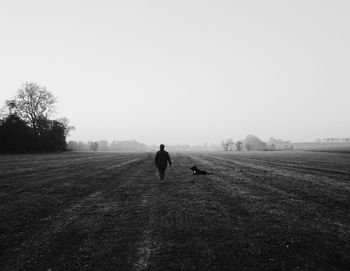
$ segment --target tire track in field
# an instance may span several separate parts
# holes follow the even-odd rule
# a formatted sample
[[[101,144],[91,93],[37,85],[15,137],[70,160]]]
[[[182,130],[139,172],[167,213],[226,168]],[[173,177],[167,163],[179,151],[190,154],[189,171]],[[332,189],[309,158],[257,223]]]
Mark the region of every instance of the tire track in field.
[[[243,179],[249,177],[249,182],[254,183],[259,187],[268,193],[271,191],[275,191],[282,195],[291,197],[296,199],[298,198],[304,201],[312,201],[311,195],[317,196],[318,200],[315,201],[315,203],[324,205],[325,201],[320,202],[320,192],[324,198],[325,197],[329,198],[329,200],[339,199],[340,195],[345,198],[349,195],[350,189],[347,184],[327,177],[319,176],[307,175],[288,170],[275,168],[268,166],[255,165],[250,162],[237,161],[235,156],[231,159],[210,155],[208,155],[206,159],[210,158],[224,163],[227,168],[232,168],[233,164],[235,169],[234,176],[239,174]],[[232,171],[226,169],[224,174],[230,176]],[[333,193],[338,193],[335,198]],[[346,202],[346,200],[341,202],[342,204]],[[319,189],[316,192],[315,188]]]
[[[311,184],[317,186],[329,186],[330,183],[340,191],[346,191],[350,192],[350,183],[345,181],[336,180],[332,178],[327,177],[314,174],[306,174],[298,172],[297,171],[284,168],[277,168],[281,165],[277,164],[266,163],[267,165],[263,162],[258,163],[253,163],[249,160],[247,161],[239,160],[234,157],[232,159],[220,157],[220,156],[209,155],[208,158],[212,158],[220,161],[227,162],[236,166],[258,171],[264,174],[268,174],[292,179],[297,179]],[[275,167],[270,165],[276,165]],[[299,169],[296,166],[295,169]],[[246,172],[250,172],[249,170]]]
[[[299,204],[304,203],[297,195],[274,186],[269,185],[256,179],[256,176],[251,176],[248,169],[241,167],[232,170],[232,163],[218,159],[213,159],[212,157],[201,155],[199,158],[198,155],[189,155],[193,159],[202,164],[204,168],[209,167],[214,171],[214,175],[207,176],[214,182],[211,185],[211,189],[218,191],[219,195],[216,197],[220,200],[225,201],[226,198],[238,200],[242,206],[241,208],[247,213],[253,214],[262,210],[270,212],[272,210],[278,210],[280,207],[285,205],[285,199],[293,200],[295,203]],[[272,195],[276,202],[271,202]]]
[[[100,180],[108,178],[114,168],[122,168],[127,165],[138,162],[141,159],[133,159],[125,161],[126,156],[118,157],[118,155],[114,154],[116,158],[106,162],[103,156],[101,161],[91,162],[84,165],[80,163],[78,165],[74,164],[70,165],[67,170],[60,168],[56,171],[42,171],[42,175],[38,175],[34,174],[33,177],[29,176],[24,178],[18,178],[15,182],[11,179],[0,180],[1,195],[1,199],[4,203],[0,208],[0,212],[4,213],[3,220],[6,219],[6,214],[18,210],[23,205],[24,209],[28,208],[34,210],[38,213],[47,208],[47,204],[55,210],[67,204],[67,199],[74,195],[86,195],[101,185]],[[81,182],[83,177],[84,183]]]
[[[240,152],[222,153],[218,154],[223,157],[229,158],[232,157],[245,159],[249,160],[250,159],[271,162],[282,163],[290,165],[291,164],[306,166],[310,165],[313,167],[324,167],[328,168],[333,169],[339,165],[341,166],[341,170],[345,170],[350,164],[349,158],[349,154],[341,156],[339,155],[332,156],[323,154],[322,155],[318,155],[313,152],[290,151],[272,152],[269,151],[265,152],[256,152]]]
[[[10,155],[5,161],[1,163],[0,171],[4,170],[9,171],[13,169],[18,171],[18,164],[23,171],[23,169],[29,170],[35,167],[39,167],[43,164],[50,164],[54,163],[57,167],[57,164],[61,165],[74,163],[78,161],[82,162],[89,160],[105,157],[107,156],[102,154],[100,155],[93,155],[87,156],[87,154],[82,155],[77,153],[62,153],[58,154],[44,154],[22,155],[18,157]],[[110,153],[107,157],[112,155]]]
[[[142,176],[141,172],[145,169],[141,166],[142,161],[133,159],[123,163],[123,165],[119,166],[114,165],[113,168],[108,168],[107,171],[111,176],[103,178],[100,188],[84,197],[77,200],[71,201],[72,205],[66,208],[53,218],[43,219],[43,226],[34,232],[17,248],[18,252],[17,255],[9,258],[16,258],[18,262],[22,262],[22,265],[31,265],[35,266],[45,255],[45,250],[52,250],[45,242],[56,239],[63,240],[59,236],[67,232],[70,228],[79,226],[81,221],[89,222],[93,224],[104,216],[112,212],[114,208],[122,209],[123,194],[129,189],[134,189],[135,185],[131,185],[138,179],[132,176]],[[122,195],[120,198],[111,195],[112,192]],[[86,216],[94,215],[90,220]],[[15,263],[6,263],[13,267]],[[131,173],[132,175],[128,177],[125,173]],[[95,173],[87,177],[95,176]],[[142,159],[146,161],[147,157]],[[137,206],[136,202],[133,206]],[[119,173],[122,176],[118,177]],[[24,256],[21,259],[20,255]],[[50,256],[55,258],[55,255]]]
[[[149,219],[143,230],[141,237],[136,244],[136,255],[133,266],[132,270],[137,271],[146,270],[149,265],[149,259],[152,253],[157,250],[158,242],[156,242],[152,234],[152,227],[153,227],[152,223],[154,214],[154,203],[149,199],[153,196],[155,189],[153,186],[148,194],[144,194],[142,198],[141,205],[146,208],[150,209]]]
[[[133,266],[131,270],[139,271],[144,270],[153,270],[154,268],[154,258],[158,258],[162,253],[162,246],[164,242],[159,234],[159,225],[161,218],[159,215],[160,208],[159,204],[159,200],[164,194],[164,189],[174,181],[174,175],[169,173],[173,170],[166,169],[165,184],[161,184],[157,173],[155,173],[156,170],[153,165],[154,161],[152,157],[147,164],[147,169],[145,172],[145,177],[141,179],[148,182],[145,184],[149,187],[149,191],[143,194],[142,198],[141,205],[146,208],[148,215],[147,223],[144,225],[141,237],[136,244],[136,255]],[[176,156],[172,156],[172,161],[176,163]],[[157,266],[155,269],[160,269]]]
[[[317,175],[303,174],[289,170],[276,168],[269,166],[256,165],[249,163],[247,165],[243,162],[238,162],[233,159],[233,161],[226,160],[227,163],[233,164],[238,167],[246,168],[245,173],[246,176],[251,178],[261,189],[265,189],[267,194],[271,190],[277,190],[281,195],[286,192],[295,199],[297,199],[314,204],[315,205],[315,210],[319,209],[316,206],[322,206],[323,211],[325,208],[332,212],[337,212],[345,209],[350,208],[349,201],[347,200],[350,194],[349,184],[339,180],[331,179],[329,177]],[[215,159],[222,160],[220,157],[211,157]],[[335,215],[338,219],[341,216]],[[288,197],[284,199],[289,199],[292,197]],[[327,212],[322,215],[328,215]],[[261,184],[257,183],[258,180]]]
[[[54,170],[68,168],[90,164],[91,166],[97,162],[101,163],[101,160],[105,160],[106,162],[110,162],[111,158],[117,157],[122,160],[127,158],[116,153],[112,154],[99,156],[77,157],[72,158],[70,157],[63,157],[66,159],[62,159],[61,157],[57,156],[58,159],[50,159],[48,160],[44,159],[40,159],[28,162],[26,166],[26,163],[20,162],[17,166],[17,163],[11,162],[15,166],[11,167],[7,165],[1,165],[6,169],[2,170],[0,168],[0,178],[10,177],[13,176],[17,178],[24,175],[27,178],[31,176],[31,175],[38,176],[38,173],[47,173]]]
[[[233,174],[229,174],[232,169],[232,164],[227,162],[223,163],[221,159],[215,160],[203,155],[198,160],[196,156],[190,156],[194,159],[205,165],[226,170],[222,176],[209,176],[214,182],[210,189],[221,191],[221,195],[219,194],[217,198],[237,196],[237,190],[231,188],[238,185],[240,191],[242,179],[254,183],[254,186],[248,184],[249,189],[243,194],[239,193],[238,196],[253,216],[252,220],[259,219],[254,223],[261,224],[276,223],[284,226],[283,231],[287,230],[286,234],[287,238],[294,232],[303,232],[312,231],[320,235],[332,229],[332,237],[335,243],[346,244],[346,240],[349,240],[350,234],[350,215],[346,207],[335,208],[327,203],[330,200],[338,199],[336,194],[330,196],[328,200],[322,201],[303,196],[302,191],[290,191],[284,187],[274,187],[276,184],[266,186],[264,179],[257,179],[257,175],[251,171],[252,167],[238,167]],[[320,244],[325,250],[329,245],[321,241]],[[246,190],[247,184],[243,184]],[[255,193],[258,197],[253,196]],[[255,228],[252,224],[250,227]],[[264,175],[264,171],[260,173]],[[275,221],[276,217],[279,220]],[[221,164],[221,166],[216,165]]]
[[[319,175],[319,173],[322,173],[334,176],[334,175],[348,178],[350,176],[350,172],[344,170],[343,166],[343,170],[328,169],[326,168],[316,167],[313,165],[305,166],[305,163],[298,161],[293,160],[282,162],[269,161],[257,158],[247,157],[244,158],[236,156],[234,158],[235,162],[239,161],[243,162],[245,164],[249,164],[249,162],[253,162],[251,164],[255,167],[257,168],[259,166],[264,167],[273,166],[268,169],[274,169],[278,167],[282,168],[288,171],[288,169],[293,169],[293,173],[295,170],[308,173],[311,172],[316,175]],[[221,159],[228,159],[226,158],[225,158],[219,157]],[[217,158],[219,156],[211,156]]]
[[[204,270],[229,270],[233,266],[238,270],[259,270],[263,266],[265,270],[278,270],[285,269],[285,263],[292,269],[297,269],[300,259],[294,257],[284,244],[292,238],[301,245],[302,249],[299,253],[308,258],[313,259],[314,255],[329,248],[328,238],[332,239],[332,247],[339,251],[346,251],[343,247],[349,235],[347,224],[343,220],[340,224],[316,209],[322,205],[316,206],[307,198],[299,199],[298,191],[291,191],[275,187],[273,182],[266,187],[264,178],[277,178],[274,174],[267,175],[268,171],[258,170],[238,165],[232,170],[234,164],[200,154],[187,154],[177,158],[182,160],[174,163],[174,167],[176,182],[164,188],[159,194],[157,217],[161,221],[154,227],[160,250],[150,255],[149,259],[148,270],[189,270],[193,269]],[[214,175],[208,176],[189,176],[188,168],[194,164],[198,164],[199,168],[205,170],[214,169]],[[191,226],[202,214],[206,219],[197,224],[195,231]],[[324,233],[332,231],[331,237]],[[250,261],[256,264],[249,268]],[[334,216],[343,217],[339,213]],[[205,247],[210,247],[206,253]],[[224,263],[230,261],[230,266]],[[283,177],[288,181],[289,177]],[[185,211],[189,214],[189,220]],[[316,248],[311,247],[314,243]],[[322,236],[326,237],[324,242]]]
[[[213,172],[213,175],[204,176],[212,181],[206,189],[210,189],[218,192],[221,194],[216,197],[217,200],[230,205],[231,202],[237,205],[233,208],[238,208],[243,217],[250,213],[252,209],[251,206],[252,203],[258,201],[265,201],[266,199],[265,195],[262,195],[247,185],[243,185],[234,180],[240,179],[241,180],[246,179],[246,176],[244,176],[235,171],[231,173],[225,164],[219,163],[212,159],[207,156],[196,154],[186,154],[192,160],[194,164],[200,165],[200,168]],[[227,199],[231,199],[228,202]]]
[[[347,201],[344,192],[344,200],[339,202],[340,208],[329,205],[329,201],[334,202],[339,200],[339,195],[328,195],[326,200],[323,199],[325,191],[319,194],[312,188],[305,191],[298,187],[295,190],[288,187],[289,181],[296,177],[282,175],[283,179],[282,182],[268,181],[275,176],[264,169],[257,168],[261,173],[257,175],[254,171],[252,165],[245,166],[245,164],[219,157],[214,157],[210,155],[201,157],[193,156],[191,157],[206,165],[210,165],[215,168],[221,168],[222,177],[212,176],[208,176],[212,179],[220,183],[220,185],[215,185],[214,189],[219,189],[225,194],[231,193],[237,195],[237,189],[233,188],[238,185],[240,193],[242,184],[248,190],[240,195],[247,199],[250,199],[250,204],[248,200],[249,209],[254,210],[256,203],[267,205],[262,208],[257,208],[263,210],[271,210],[278,213],[283,212],[285,216],[292,216],[291,221],[296,221],[301,215],[306,216],[310,219],[317,219],[322,227],[326,228],[332,226],[339,236],[345,236],[346,232],[350,232],[350,218],[349,213],[344,212],[344,205]],[[232,174],[232,164],[235,164],[235,170]],[[225,177],[231,179],[232,181],[225,180]],[[308,194],[315,195],[312,199]],[[296,182],[301,182],[297,178]],[[303,210],[301,214],[299,210]],[[302,208],[306,206],[309,208]]]
[[[233,222],[236,217],[231,215],[226,206],[219,204],[211,198],[213,194],[206,190],[204,190],[205,186],[197,183],[189,168],[192,164],[193,160],[187,156],[176,154],[172,155],[173,168],[164,185],[157,184],[154,193],[155,197],[153,206],[151,222],[151,252],[148,258],[148,265],[134,270],[192,270],[196,265],[196,270],[209,270],[217,252],[212,250],[218,250],[217,245],[213,243],[213,239],[207,240],[209,237],[204,237],[206,233],[220,232],[230,236],[234,230],[238,235],[237,225]],[[203,183],[211,180],[204,176]]]
[[[136,189],[140,191],[140,197],[138,203],[138,208],[141,214],[138,218],[138,220],[143,220],[142,226],[140,224],[138,237],[135,242],[133,248],[133,256],[131,262],[130,270],[147,270],[149,265],[149,258],[154,252],[158,250],[158,242],[153,233],[155,211],[156,207],[155,206],[156,192],[159,185],[158,177],[155,178],[154,174],[153,163],[154,161],[149,154],[147,161],[145,159],[141,168],[138,174],[133,174],[136,178],[132,178],[125,183],[121,188],[125,191],[129,189],[134,190]]]
[[[74,163],[63,163],[52,168],[42,168],[27,174],[20,173],[11,177],[1,179],[0,184],[0,188],[4,188],[10,191],[9,188],[12,187],[11,192],[11,197],[13,197],[14,190],[20,197],[22,193],[32,189],[40,193],[50,193],[51,189],[56,189],[60,186],[68,184],[71,188],[84,174],[84,178],[90,178],[98,176],[106,171],[118,166],[123,163],[131,163],[137,161],[137,159],[133,159],[126,161],[125,160],[130,158],[124,155],[120,157],[116,153],[107,160],[106,161],[104,155],[101,160],[85,162],[77,161]]]

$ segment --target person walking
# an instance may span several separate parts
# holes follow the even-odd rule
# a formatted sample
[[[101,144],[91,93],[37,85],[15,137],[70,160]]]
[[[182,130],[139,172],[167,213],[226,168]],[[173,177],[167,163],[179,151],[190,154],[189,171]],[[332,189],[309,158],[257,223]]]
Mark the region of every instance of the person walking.
[[[160,150],[156,153],[155,160],[155,164],[158,170],[160,179],[162,183],[164,183],[165,171],[167,167],[168,162],[171,167],[172,163],[168,152],[163,149],[165,148],[164,144],[161,144],[160,146]]]

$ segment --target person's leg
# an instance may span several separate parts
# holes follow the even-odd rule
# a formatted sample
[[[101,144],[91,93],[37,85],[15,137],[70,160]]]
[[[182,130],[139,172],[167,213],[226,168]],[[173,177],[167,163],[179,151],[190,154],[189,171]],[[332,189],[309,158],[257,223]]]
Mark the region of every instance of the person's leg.
[[[158,168],[160,180],[163,181],[164,179],[165,172],[165,168],[160,167]]]
[[[159,178],[162,179],[162,171],[160,167],[158,167],[158,170]]]

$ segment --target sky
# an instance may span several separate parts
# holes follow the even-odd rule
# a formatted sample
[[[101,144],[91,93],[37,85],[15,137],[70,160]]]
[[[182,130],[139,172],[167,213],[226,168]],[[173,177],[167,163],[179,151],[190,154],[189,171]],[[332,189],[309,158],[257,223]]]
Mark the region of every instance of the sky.
[[[220,143],[221,139],[231,138],[239,140],[252,133],[264,140],[274,137],[294,142],[313,141],[320,137],[350,137],[350,1],[330,0],[221,1],[187,0],[131,1],[82,0],[38,1],[0,0],[0,105],[12,97],[25,81],[35,82],[51,91],[57,98],[57,112],[54,118],[67,117],[75,128],[68,140],[124,140],[133,139],[148,144],[187,144]]]

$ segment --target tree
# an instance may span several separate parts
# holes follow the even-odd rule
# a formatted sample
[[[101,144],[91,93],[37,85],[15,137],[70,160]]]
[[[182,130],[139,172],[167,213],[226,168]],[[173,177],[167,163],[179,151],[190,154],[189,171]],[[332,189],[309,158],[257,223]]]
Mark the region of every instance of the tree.
[[[56,99],[51,92],[50,92],[44,87],[40,86],[35,83],[27,82],[21,87],[23,88],[18,89],[17,94],[14,99],[10,101],[12,106],[15,107],[17,114],[29,124],[33,128],[35,136],[40,134],[40,119],[47,118],[55,111],[55,107]]]
[[[265,143],[258,138],[257,136],[252,135],[248,135],[244,141],[245,143],[245,147],[249,152],[249,150],[260,151],[267,150],[267,148],[266,143]]]
[[[74,126],[70,126],[69,124],[69,120],[65,117],[58,119],[57,121],[63,125],[65,131],[65,135],[66,137],[70,135],[69,134],[71,131],[75,131],[75,127]]]
[[[79,148],[78,142],[70,140],[67,144],[67,150],[71,151],[75,151],[80,149]]]
[[[224,151],[227,151],[228,149],[228,147],[225,140],[222,140],[221,145]]]
[[[108,151],[109,149],[109,142],[105,140],[101,140],[97,142],[99,147],[97,148],[101,151]]]
[[[98,143],[99,142],[91,142],[90,145],[90,149],[94,151],[97,151],[99,146]]]
[[[10,114],[5,118],[0,120],[0,152],[29,152],[34,150],[34,139],[33,135],[32,130],[24,121],[15,114]]]
[[[66,136],[65,126],[60,122],[55,120],[51,120],[44,118],[40,118],[38,121],[39,127],[41,127],[40,134],[37,138],[37,150],[42,151],[61,151],[66,150],[67,145],[65,140]]]
[[[237,141],[236,146],[236,147],[238,151],[242,151],[243,147],[243,143],[241,141]]]
[[[69,126],[69,122],[67,118],[63,118],[59,120],[52,120],[48,118],[55,110],[56,98],[45,88],[33,83],[26,82],[17,92],[14,98],[5,102],[5,107],[0,110],[0,152],[28,152],[37,151],[41,152],[46,151],[61,151],[66,150],[66,137],[70,131],[74,130],[74,126]]]
[[[222,141],[222,144],[224,151],[229,151],[231,150],[232,152],[232,147],[234,144],[233,140],[230,138],[229,139]]]
[[[15,114],[16,106],[16,101],[12,99],[13,100],[7,100],[5,103],[5,104],[8,109],[8,115],[12,115]]]
[[[252,151],[252,146],[248,143],[247,142],[245,146],[246,150],[250,151],[251,149]]]
[[[138,142],[134,140],[127,140],[123,141],[113,141],[111,144],[111,149],[115,151],[119,151],[124,152],[124,151],[129,152],[140,152],[147,151],[148,149],[148,148],[145,144]]]

